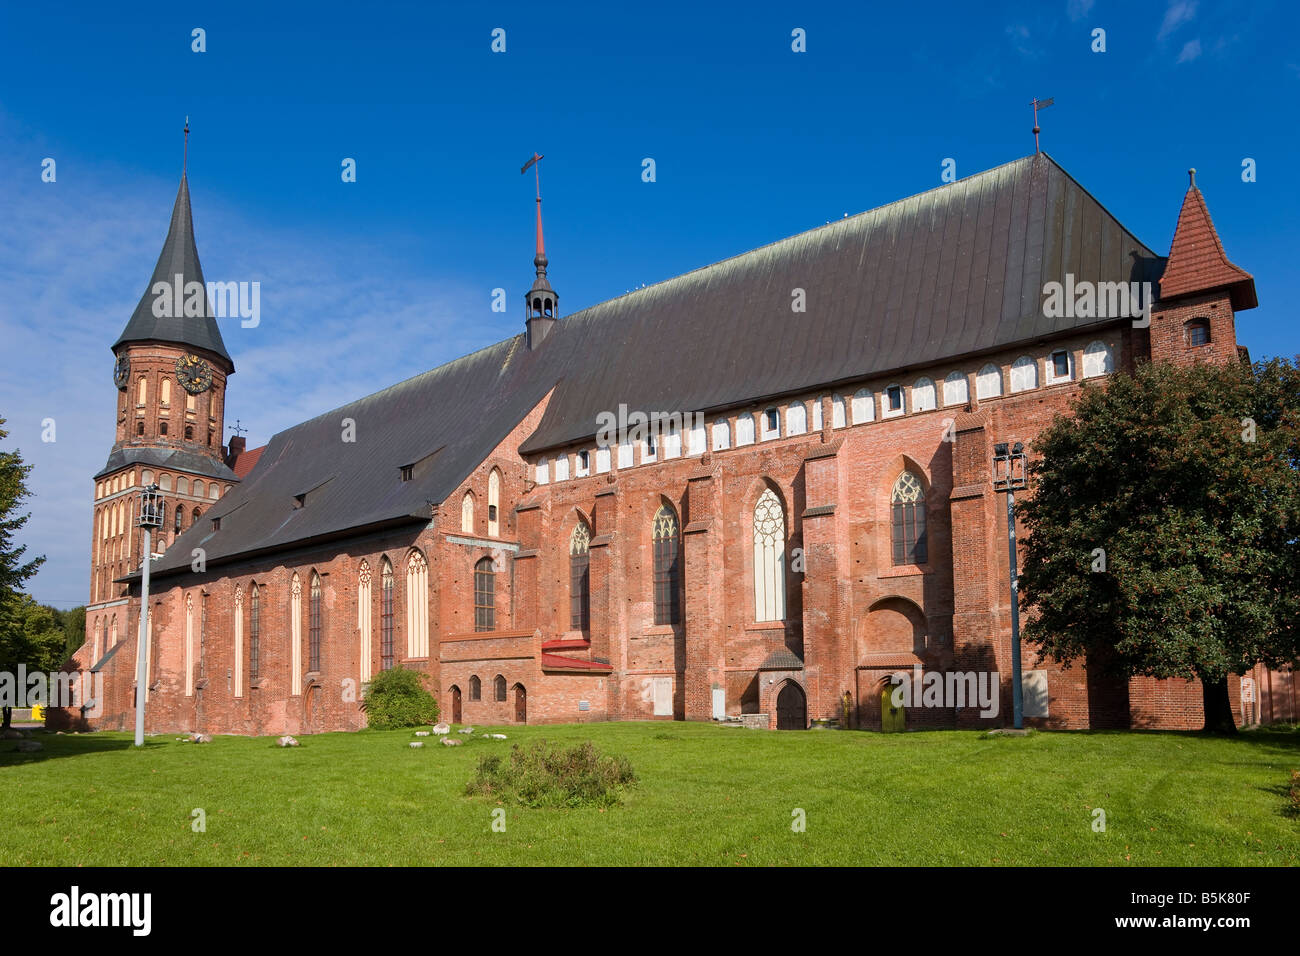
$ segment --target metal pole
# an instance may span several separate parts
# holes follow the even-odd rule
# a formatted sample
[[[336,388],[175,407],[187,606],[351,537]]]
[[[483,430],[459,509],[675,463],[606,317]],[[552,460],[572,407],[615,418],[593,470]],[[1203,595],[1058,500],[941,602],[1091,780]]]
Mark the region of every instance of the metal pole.
[[[1014,509],[1014,495],[1009,483],[1006,494],[1007,510],[1012,637],[1013,699],[1014,729],[1023,729],[1022,699],[1022,680],[1018,596],[1018,580],[1016,535]]]
[[[151,540],[150,528],[146,525],[143,529],[144,549],[144,561],[142,581],[142,594],[137,654],[135,746],[143,746],[144,740],[146,684],[147,679],[146,658],[146,648],[148,629]]]

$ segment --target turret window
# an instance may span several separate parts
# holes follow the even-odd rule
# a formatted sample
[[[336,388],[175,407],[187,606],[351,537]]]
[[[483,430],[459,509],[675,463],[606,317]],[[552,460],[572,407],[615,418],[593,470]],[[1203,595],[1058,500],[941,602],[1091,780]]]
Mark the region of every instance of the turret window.
[[[1189,347],[1197,347],[1210,344],[1211,338],[1209,321],[1204,318],[1194,318],[1185,324],[1186,342]]]

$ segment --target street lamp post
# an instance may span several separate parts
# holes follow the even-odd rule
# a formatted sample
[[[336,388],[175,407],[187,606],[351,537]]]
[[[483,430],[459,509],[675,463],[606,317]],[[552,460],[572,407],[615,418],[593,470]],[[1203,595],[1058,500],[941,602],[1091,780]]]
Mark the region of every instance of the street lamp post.
[[[164,505],[156,484],[150,484],[143,489],[139,497],[139,518],[137,523],[143,531],[143,562],[141,608],[137,648],[136,687],[136,711],[135,746],[143,746],[144,739],[146,683],[147,679],[146,648],[148,629],[150,571],[152,553],[151,530],[162,526]]]
[[[1017,550],[1014,505],[1014,491],[1027,488],[1027,458],[1022,442],[1015,442],[1009,451],[1007,443],[995,443],[993,460],[992,483],[995,491],[1005,491],[1006,495],[1009,560],[1009,578],[1012,632],[1013,706],[1014,728],[1023,729],[1023,703],[1018,594]]]

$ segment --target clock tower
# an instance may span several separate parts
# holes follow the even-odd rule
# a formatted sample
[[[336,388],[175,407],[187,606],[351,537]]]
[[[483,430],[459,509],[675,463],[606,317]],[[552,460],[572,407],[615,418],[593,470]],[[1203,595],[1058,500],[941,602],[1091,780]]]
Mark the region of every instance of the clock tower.
[[[136,524],[139,492],[146,485],[157,484],[165,501],[166,521],[153,540],[154,553],[161,553],[181,531],[193,525],[211,505],[239,480],[227,463],[222,443],[226,386],[235,365],[226,351],[207,292],[195,242],[187,177],[183,173],[164,245],[144,295],[114,345],[115,439],[105,466],[94,476],[94,509],[90,598],[87,609],[87,643],[93,662],[109,651],[116,642],[134,637],[138,621],[138,599],[129,601],[127,586],[116,581],[141,567],[143,537]]]

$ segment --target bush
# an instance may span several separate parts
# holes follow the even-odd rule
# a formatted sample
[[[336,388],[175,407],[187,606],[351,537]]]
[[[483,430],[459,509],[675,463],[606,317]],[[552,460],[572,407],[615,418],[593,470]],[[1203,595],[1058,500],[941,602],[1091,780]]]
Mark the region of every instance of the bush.
[[[636,784],[637,779],[627,759],[622,756],[602,756],[590,741],[567,749],[541,740],[526,748],[514,744],[508,757],[485,755],[480,757],[475,775],[467,785],[466,792],[471,795],[481,795],[530,807],[574,808],[587,806],[606,807],[619,805],[624,791]]]
[[[423,685],[424,675],[416,671],[403,669],[399,666],[376,674],[367,686],[362,707],[368,718],[368,726],[375,729],[394,729],[435,723],[439,715],[439,708],[433,696]]]

